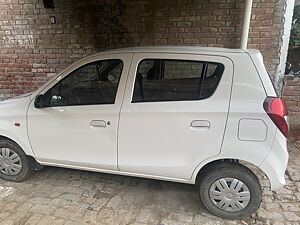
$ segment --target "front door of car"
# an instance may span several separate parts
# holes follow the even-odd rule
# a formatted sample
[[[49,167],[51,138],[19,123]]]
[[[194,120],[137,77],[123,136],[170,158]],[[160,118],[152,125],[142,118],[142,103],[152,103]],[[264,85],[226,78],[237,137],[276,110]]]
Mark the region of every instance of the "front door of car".
[[[35,106],[35,100],[30,104],[27,116],[28,118],[28,134],[35,156],[39,161],[50,164],[75,166],[111,170],[117,170],[117,137],[119,118],[119,114],[121,106],[127,77],[132,54],[112,54],[103,56],[93,57],[83,63],[81,62],[67,70],[40,93],[42,97],[38,97],[41,102]]]
[[[204,55],[139,53],[134,55],[128,79],[126,91],[120,117],[118,159],[119,170],[126,172],[176,179],[189,180],[194,170],[200,162],[216,155],[220,152],[227,119],[233,74],[233,65],[229,58]]]

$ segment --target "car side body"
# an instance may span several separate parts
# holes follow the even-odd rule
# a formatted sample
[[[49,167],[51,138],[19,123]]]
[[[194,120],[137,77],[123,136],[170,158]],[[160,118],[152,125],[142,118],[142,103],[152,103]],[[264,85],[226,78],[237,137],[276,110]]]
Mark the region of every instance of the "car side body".
[[[202,170],[212,164],[225,160],[244,161],[261,169],[269,179],[272,191],[281,188],[285,183],[284,176],[288,160],[286,138],[266,112],[264,105],[267,98],[278,98],[265,67],[261,54],[256,50],[249,50],[191,47],[138,47],[105,51],[85,58],[73,64],[54,77],[33,93],[0,102],[0,136],[11,140],[21,147],[27,156],[32,157],[39,165],[62,167],[99,172],[141,177],[185,183],[195,184]],[[149,59],[153,65],[156,63],[172,69],[173,73],[177,73],[173,62],[182,61],[181,66],[186,63],[189,69],[198,66],[190,63],[201,62],[202,71],[205,66],[222,69],[222,75],[211,95],[198,99],[154,101],[134,100],[134,92],[136,92],[139,67],[143,62],[147,67]],[[75,71],[90,63],[108,60],[114,60],[115,65],[120,65],[121,70],[114,101],[101,104],[73,105],[58,105],[54,107],[36,107],[37,96],[46,95],[48,91],[60,88],[55,86]],[[143,85],[156,86],[155,78]],[[65,84],[63,88],[67,89],[69,84]],[[62,101],[61,96],[54,96]],[[160,93],[155,97],[160,99]],[[190,83],[185,81],[188,88]],[[171,92],[167,95],[172,96]]]

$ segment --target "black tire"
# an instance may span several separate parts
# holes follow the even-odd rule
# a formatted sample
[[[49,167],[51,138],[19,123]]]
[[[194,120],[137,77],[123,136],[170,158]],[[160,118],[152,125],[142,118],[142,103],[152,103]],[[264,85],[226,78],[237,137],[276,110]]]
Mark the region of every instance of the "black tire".
[[[0,170],[0,178],[10,181],[18,182],[19,181],[25,180],[30,174],[31,170],[30,171],[28,160],[26,155],[19,145],[18,145],[14,142],[7,139],[0,139],[0,155],[3,148],[7,148],[13,150],[20,158],[21,164],[22,164],[20,172],[18,172],[18,174],[13,175],[7,174],[2,170]]]
[[[260,206],[262,198],[262,189],[259,181],[255,174],[251,170],[244,166],[237,163],[225,162],[221,162],[219,163],[207,168],[202,174],[199,178],[199,184],[200,198],[205,208],[213,214],[219,217],[226,219],[230,219],[234,220],[249,217],[253,213],[257,211]],[[221,178],[232,178],[237,179],[242,182],[246,185],[250,193],[250,200],[244,208],[234,212],[232,211],[227,211],[218,207],[213,201],[210,196],[210,188],[217,187],[212,185]],[[231,209],[233,205],[229,203]],[[231,210],[230,208],[226,210]],[[228,200],[226,197],[226,201]]]

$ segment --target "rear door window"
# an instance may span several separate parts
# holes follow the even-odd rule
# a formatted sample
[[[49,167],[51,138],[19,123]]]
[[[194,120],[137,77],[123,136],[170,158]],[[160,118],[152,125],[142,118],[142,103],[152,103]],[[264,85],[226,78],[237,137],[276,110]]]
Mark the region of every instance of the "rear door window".
[[[198,100],[208,98],[213,95],[218,85],[224,71],[224,65],[220,63],[199,61],[183,60],[155,59],[145,59],[139,63],[136,76],[133,97],[132,102],[149,102],[172,101],[181,101]]]

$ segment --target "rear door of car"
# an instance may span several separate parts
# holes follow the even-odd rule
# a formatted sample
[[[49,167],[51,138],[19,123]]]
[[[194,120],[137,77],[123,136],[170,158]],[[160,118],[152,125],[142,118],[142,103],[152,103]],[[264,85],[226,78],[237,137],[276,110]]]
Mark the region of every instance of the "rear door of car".
[[[118,164],[120,171],[155,176],[187,180],[191,178],[192,172],[200,162],[208,158],[219,154],[221,148],[227,117],[231,90],[233,71],[233,65],[230,59],[219,56],[180,54],[139,53],[134,55],[128,78],[123,104],[121,109],[118,139]]]

